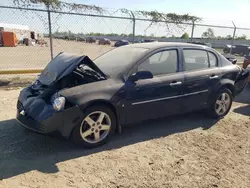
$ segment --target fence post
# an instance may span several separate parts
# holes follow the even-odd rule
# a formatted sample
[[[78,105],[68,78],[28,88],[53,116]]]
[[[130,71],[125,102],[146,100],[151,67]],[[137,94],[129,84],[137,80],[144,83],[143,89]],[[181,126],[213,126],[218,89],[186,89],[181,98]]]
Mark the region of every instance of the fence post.
[[[135,20],[136,22],[134,14],[131,10],[132,19],[133,23],[133,31],[132,36],[133,34],[132,39],[133,44],[135,41]]]
[[[193,40],[194,31],[195,25],[195,21],[193,19],[192,23],[192,27],[191,38],[191,43]]]
[[[234,26],[234,30],[233,35],[231,42],[230,54],[232,54],[232,50],[234,42],[234,40],[236,32],[236,26],[234,22],[232,22]]]
[[[51,20],[51,14],[50,9],[48,4],[47,8],[48,12],[48,17],[49,31],[50,45],[51,60],[52,58],[53,60],[53,44],[52,35]]]

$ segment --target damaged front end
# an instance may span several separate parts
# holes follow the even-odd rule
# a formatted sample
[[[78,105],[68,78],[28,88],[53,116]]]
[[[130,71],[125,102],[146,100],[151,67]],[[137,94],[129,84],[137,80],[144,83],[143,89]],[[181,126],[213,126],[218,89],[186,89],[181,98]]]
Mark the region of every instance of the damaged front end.
[[[99,81],[106,79],[105,74],[86,56],[73,56],[65,53],[61,53],[49,63],[35,82],[26,88],[23,89],[20,93],[17,104],[17,120],[25,127],[40,133],[48,133],[56,131],[60,131],[63,137],[68,137],[72,129],[81,119],[82,113],[78,106],[69,102],[65,97],[60,95],[59,91],[81,85]]]

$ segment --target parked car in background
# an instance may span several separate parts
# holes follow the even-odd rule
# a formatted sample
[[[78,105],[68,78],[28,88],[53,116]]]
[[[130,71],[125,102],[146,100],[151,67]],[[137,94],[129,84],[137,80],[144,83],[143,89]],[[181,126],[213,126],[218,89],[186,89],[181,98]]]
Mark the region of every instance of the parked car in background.
[[[120,40],[116,42],[115,42],[114,46],[116,47],[125,46],[123,45],[128,45],[129,43],[129,41],[127,40]]]
[[[236,64],[237,62],[237,60],[235,56],[230,54],[223,54],[223,56],[233,64]]]
[[[77,36],[76,39],[78,41],[86,41],[86,39],[82,36]]]
[[[100,45],[111,45],[111,41],[109,39],[105,38],[101,38],[98,43]]]
[[[232,46],[232,54],[239,54],[241,56],[248,55],[250,51],[250,46],[248,45],[232,45],[234,46],[230,45],[226,45],[224,49],[223,50],[224,53],[230,53],[231,48]]]
[[[144,39],[140,42],[142,43],[155,42],[159,42],[157,40],[153,39]]]
[[[226,115],[230,110],[233,98],[243,90],[246,84],[249,72],[230,62],[223,56],[211,48],[198,45],[182,43],[162,43],[144,43],[128,45],[113,49],[92,61],[86,56],[74,56],[62,53],[57,56],[48,64],[35,82],[21,91],[17,103],[17,120],[26,128],[42,133],[50,133],[56,131],[61,133],[63,137],[70,138],[79,145],[90,148],[96,147],[106,143],[116,130],[121,131],[123,126],[127,124],[132,124],[150,119],[157,119],[169,115],[204,109],[211,117],[220,118]]]
[[[87,37],[85,41],[87,43],[96,43],[96,38],[94,37]]]
[[[187,43],[190,43],[200,45],[204,45],[210,47],[212,47],[211,43],[206,43],[198,41],[194,41],[190,42]]]

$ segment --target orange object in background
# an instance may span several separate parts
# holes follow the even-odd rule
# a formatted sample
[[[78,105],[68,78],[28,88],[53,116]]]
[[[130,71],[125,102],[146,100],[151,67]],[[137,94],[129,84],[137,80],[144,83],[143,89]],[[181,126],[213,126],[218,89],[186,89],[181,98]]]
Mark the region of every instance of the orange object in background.
[[[0,32],[2,33],[3,46],[6,47],[13,47],[17,46],[17,41],[16,34],[13,32],[9,32],[4,31]]]

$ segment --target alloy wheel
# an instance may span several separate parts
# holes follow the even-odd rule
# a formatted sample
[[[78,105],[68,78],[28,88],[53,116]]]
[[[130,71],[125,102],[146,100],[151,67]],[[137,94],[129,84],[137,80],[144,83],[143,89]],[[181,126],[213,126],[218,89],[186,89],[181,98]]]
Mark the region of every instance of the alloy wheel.
[[[87,142],[93,144],[93,143],[97,143],[101,141],[106,138],[111,128],[111,119],[107,113],[100,111],[94,111],[84,118],[84,119],[80,127],[80,134],[82,139]]]
[[[215,105],[215,110],[218,115],[222,115],[227,112],[230,107],[231,99],[228,93],[222,93],[217,99]]]

